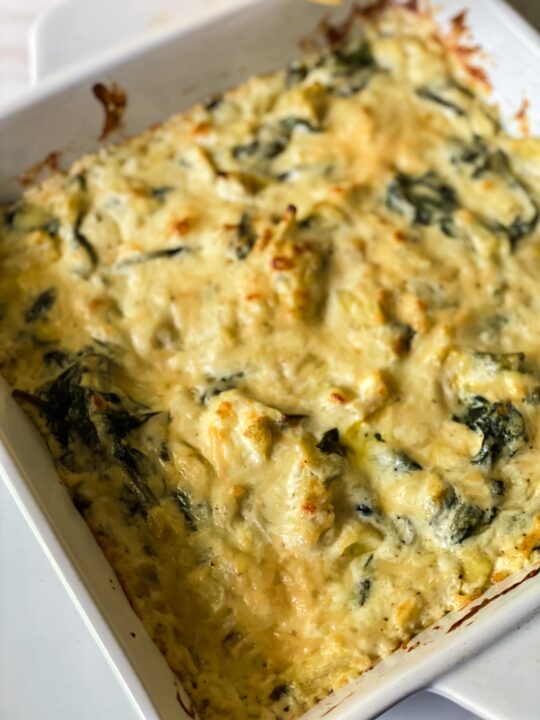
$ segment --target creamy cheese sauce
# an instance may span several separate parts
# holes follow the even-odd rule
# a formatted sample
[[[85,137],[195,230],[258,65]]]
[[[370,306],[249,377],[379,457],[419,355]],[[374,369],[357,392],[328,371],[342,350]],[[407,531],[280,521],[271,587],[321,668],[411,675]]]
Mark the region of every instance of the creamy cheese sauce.
[[[295,718],[328,693],[351,680],[447,612],[467,604],[489,585],[540,556],[540,444],[537,431],[540,401],[540,233],[540,142],[508,137],[459,62],[436,37],[430,21],[397,9],[379,16],[343,44],[292,64],[284,71],[255,79],[118,147],[107,147],[30,191],[0,215],[0,370],[45,436],[62,479],[121,580],[134,609],[191,694],[203,718]]]

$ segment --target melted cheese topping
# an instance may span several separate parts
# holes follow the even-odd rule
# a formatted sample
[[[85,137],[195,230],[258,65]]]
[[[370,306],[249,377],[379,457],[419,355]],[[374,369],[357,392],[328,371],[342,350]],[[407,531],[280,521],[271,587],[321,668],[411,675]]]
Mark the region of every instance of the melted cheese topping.
[[[436,39],[430,21],[392,10],[351,35],[347,43],[245,84],[118,147],[104,149],[34,189],[4,212],[1,228],[0,339],[2,373],[47,439],[61,476],[122,581],[133,607],[191,694],[203,718],[295,718],[323,696],[362,673],[424,627],[479,595],[486,586],[538,557],[540,538],[539,412],[540,260],[540,142],[508,138],[453,56]]]

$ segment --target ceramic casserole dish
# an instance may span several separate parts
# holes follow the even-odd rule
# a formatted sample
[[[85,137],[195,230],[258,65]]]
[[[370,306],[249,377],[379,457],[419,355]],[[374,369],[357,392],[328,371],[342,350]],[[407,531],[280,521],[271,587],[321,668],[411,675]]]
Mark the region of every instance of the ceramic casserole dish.
[[[61,152],[63,165],[95,147],[101,124],[101,109],[90,92],[95,83],[115,81],[129,94],[129,110],[124,121],[129,135],[253,75],[282,66],[299,53],[299,43],[313,32],[324,17],[336,22],[350,10],[351,2],[330,9],[300,0],[236,0],[187,9],[181,24],[170,23],[79,63],[43,82],[30,95],[8,108],[0,118],[0,200],[9,200],[21,192],[17,176],[53,151]],[[47,451],[39,435],[11,398],[9,388],[3,382],[0,389],[0,473],[46,552],[141,718],[195,718],[190,700],[130,608],[111,569],[59,481]],[[418,689],[431,686],[455,666],[472,657],[540,608],[540,578],[535,567],[503,581],[458,614],[451,614],[355,682],[331,696],[306,714],[306,718],[360,719],[373,717]],[[475,37],[487,53],[486,61],[503,114],[510,118],[526,96],[533,98],[539,88],[540,43],[534,31],[499,0],[469,1],[470,21]],[[466,0],[442,2],[444,18],[452,16],[467,6]],[[532,104],[530,117],[533,131],[540,129],[540,110]],[[535,718],[533,706],[524,704],[515,718]]]

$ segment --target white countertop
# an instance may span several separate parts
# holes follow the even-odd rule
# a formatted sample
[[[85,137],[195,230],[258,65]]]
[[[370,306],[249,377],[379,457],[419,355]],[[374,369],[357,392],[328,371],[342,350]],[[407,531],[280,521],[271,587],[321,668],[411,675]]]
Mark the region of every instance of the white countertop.
[[[0,720],[134,720],[134,714],[124,694],[41,549],[4,485],[0,484]],[[54,4],[54,0],[0,0],[0,105],[18,93],[23,92],[28,82],[27,34],[31,23],[38,13]],[[430,693],[423,692],[407,700],[380,718],[388,720],[470,720],[477,717]],[[540,0],[515,0],[514,5],[525,11],[540,25]],[[536,673],[534,669],[524,667],[523,672]]]

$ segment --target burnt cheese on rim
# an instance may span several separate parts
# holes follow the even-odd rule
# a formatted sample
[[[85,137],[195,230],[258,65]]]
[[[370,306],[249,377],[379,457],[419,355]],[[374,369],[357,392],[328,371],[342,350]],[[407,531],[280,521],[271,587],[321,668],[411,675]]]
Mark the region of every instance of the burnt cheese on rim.
[[[479,85],[435,33],[431,20],[396,8],[354,26],[343,42],[290,64],[285,70],[254,79],[117,147],[106,147],[23,194],[19,201],[0,211],[0,361],[2,374],[47,441],[61,478],[122,582],[130,602],[206,720],[297,718],[318,700],[364,672],[435,620],[477,598],[487,586],[540,558],[540,229],[540,141],[506,135]]]

